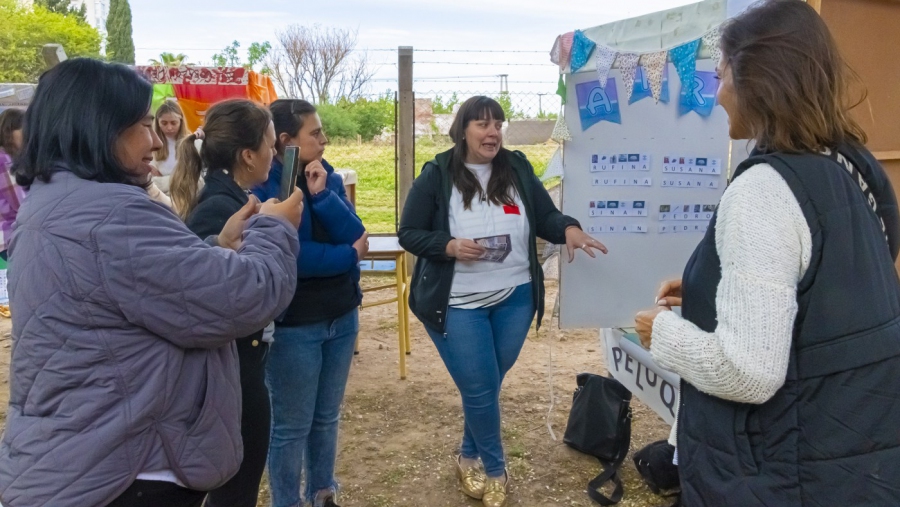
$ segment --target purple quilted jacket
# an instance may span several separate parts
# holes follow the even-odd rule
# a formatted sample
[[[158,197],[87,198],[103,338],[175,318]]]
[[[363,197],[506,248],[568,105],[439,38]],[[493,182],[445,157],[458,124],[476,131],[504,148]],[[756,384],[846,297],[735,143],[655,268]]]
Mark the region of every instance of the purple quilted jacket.
[[[243,453],[240,432],[241,401],[238,362],[233,340],[261,329],[290,304],[296,285],[297,230],[281,219],[260,215],[249,220],[240,252],[208,246],[190,232],[166,206],[152,202],[141,188],[82,180],[68,172],[58,172],[49,184],[35,182],[20,210],[10,245],[9,286],[13,319],[10,397],[6,426],[0,445],[0,501],[4,507],[39,506],[104,506],[123,492],[141,472],[171,469],[182,483],[195,490],[210,490],[226,482],[238,469]]]

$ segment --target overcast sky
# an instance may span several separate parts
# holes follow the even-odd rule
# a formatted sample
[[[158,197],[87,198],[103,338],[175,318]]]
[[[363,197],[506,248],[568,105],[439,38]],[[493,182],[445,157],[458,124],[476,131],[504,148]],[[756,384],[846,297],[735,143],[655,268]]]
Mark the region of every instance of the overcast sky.
[[[210,64],[212,55],[235,39],[242,44],[242,53],[251,42],[269,41],[276,47],[276,33],[292,24],[333,26],[358,30],[358,49],[368,51],[369,58],[379,69],[371,86],[372,93],[396,89],[396,46],[407,45],[416,48],[414,73],[416,91],[447,90],[499,91],[499,74],[508,74],[510,92],[554,92],[558,74],[547,55],[557,34],[691,3],[691,0],[339,0],[315,2],[276,0],[131,0],[137,63],[144,64],[164,51],[187,54],[191,63]],[[425,50],[533,51],[518,53],[429,52]]]

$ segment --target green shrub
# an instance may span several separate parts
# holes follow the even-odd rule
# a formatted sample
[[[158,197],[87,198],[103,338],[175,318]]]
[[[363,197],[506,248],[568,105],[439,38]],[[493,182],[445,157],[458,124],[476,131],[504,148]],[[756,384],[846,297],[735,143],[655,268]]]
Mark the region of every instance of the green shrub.
[[[322,104],[317,106],[318,112],[321,119],[325,133],[329,137],[334,138],[355,139],[360,128],[350,111],[337,105],[329,104]]]

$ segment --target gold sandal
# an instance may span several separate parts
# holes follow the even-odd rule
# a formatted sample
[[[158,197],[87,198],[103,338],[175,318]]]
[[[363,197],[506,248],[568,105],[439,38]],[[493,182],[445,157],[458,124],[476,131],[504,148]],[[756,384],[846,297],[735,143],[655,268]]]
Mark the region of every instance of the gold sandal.
[[[482,501],[485,507],[505,507],[507,501],[509,481],[509,477],[507,471],[502,478],[487,478],[485,485]]]
[[[461,463],[461,455],[458,455],[456,461],[456,471],[461,483],[461,488],[466,495],[475,499],[482,499],[484,494],[486,477],[483,471],[477,466],[464,467]]]

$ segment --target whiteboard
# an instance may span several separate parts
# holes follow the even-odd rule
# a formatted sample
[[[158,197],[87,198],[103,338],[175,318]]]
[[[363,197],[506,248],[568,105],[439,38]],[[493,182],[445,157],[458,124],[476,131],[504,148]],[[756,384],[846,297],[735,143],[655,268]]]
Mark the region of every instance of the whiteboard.
[[[728,175],[747,155],[745,143],[732,144],[728,135],[727,115],[721,106],[716,105],[709,117],[703,117],[694,112],[678,116],[680,81],[673,65],[668,65],[669,104],[647,98],[628,105],[619,70],[610,71],[618,95],[621,125],[603,120],[582,132],[576,93],[577,84],[597,81],[594,71],[568,75],[565,113],[572,139],[564,144],[563,212],[579,220],[584,230],[609,247],[609,254],[593,259],[579,253],[571,264],[561,259],[560,286],[560,326],[564,328],[598,328],[633,327],[635,313],[655,305],[654,297],[662,281],[681,277],[686,263],[704,234],[701,220],[660,221],[660,206],[676,204],[694,205],[716,205],[725,189]],[[649,156],[649,171],[612,171],[605,173],[592,173],[592,156],[604,154],[640,154]],[[664,172],[666,156],[717,159],[722,167],[718,175]],[[591,201],[644,202],[647,216],[591,216]],[[595,186],[597,176],[629,179],[648,177],[653,181],[650,186]],[[718,188],[693,188],[663,187],[663,182],[671,183],[674,179],[701,182],[717,181]],[[599,227],[623,227],[643,225],[646,232],[594,232]],[[715,64],[709,60],[697,60],[697,71],[713,71]],[[662,233],[677,225],[680,229],[689,222],[692,228],[690,232]]]

